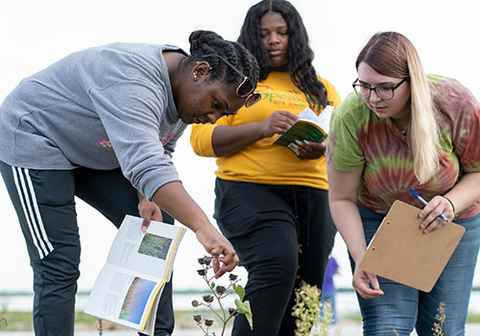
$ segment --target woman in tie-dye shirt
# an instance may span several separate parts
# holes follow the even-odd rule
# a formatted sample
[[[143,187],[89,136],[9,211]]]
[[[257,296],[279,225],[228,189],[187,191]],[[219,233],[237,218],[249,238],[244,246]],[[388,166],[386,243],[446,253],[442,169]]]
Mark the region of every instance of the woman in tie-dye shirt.
[[[409,335],[415,326],[418,335],[431,335],[437,309],[441,302],[446,302],[446,316],[444,331],[446,335],[463,335],[473,277],[480,241],[480,145],[480,105],[470,92],[456,80],[438,76],[426,76],[414,47],[406,37],[394,32],[376,33],[361,51],[356,63],[358,78],[353,85],[357,94],[351,94],[336,111],[331,123],[327,154],[330,208],[335,224],[345,241],[352,259],[353,285],[357,291],[364,322],[364,335],[391,334],[393,328],[401,335]],[[440,213],[466,228],[466,232],[432,291],[425,293],[360,270],[358,266],[366,251],[366,246],[395,200],[401,200],[421,208],[420,217],[424,218],[421,227],[425,233],[440,229],[446,222],[439,218]],[[409,193],[410,187],[430,202],[425,206]]]

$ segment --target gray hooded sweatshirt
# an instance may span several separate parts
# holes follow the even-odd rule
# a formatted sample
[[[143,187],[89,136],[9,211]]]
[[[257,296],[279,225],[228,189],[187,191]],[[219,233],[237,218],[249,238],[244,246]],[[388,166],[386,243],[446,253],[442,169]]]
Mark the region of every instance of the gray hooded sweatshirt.
[[[43,170],[67,170],[82,167],[101,170],[121,168],[125,176],[137,190],[150,199],[158,188],[171,181],[180,180],[171,159],[176,143],[186,127],[179,117],[174,101],[167,69],[162,54],[163,50],[173,50],[186,53],[177,47],[162,45],[115,43],[73,53],[43,70],[23,80],[7,97],[0,108],[0,160],[12,166]]]

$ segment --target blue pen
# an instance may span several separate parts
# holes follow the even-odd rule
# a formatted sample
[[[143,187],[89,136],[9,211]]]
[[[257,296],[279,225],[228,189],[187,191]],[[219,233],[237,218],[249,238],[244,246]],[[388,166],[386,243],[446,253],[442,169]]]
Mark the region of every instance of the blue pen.
[[[413,190],[411,188],[407,189],[418,199],[425,205],[429,204],[426,202],[428,201],[426,201],[419,195]],[[447,218],[442,214],[441,214],[438,216],[447,222],[449,222]]]

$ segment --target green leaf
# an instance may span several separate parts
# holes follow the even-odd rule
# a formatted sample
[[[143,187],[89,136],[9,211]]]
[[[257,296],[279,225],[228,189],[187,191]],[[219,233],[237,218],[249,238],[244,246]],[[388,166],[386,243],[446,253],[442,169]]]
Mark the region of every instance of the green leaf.
[[[215,284],[213,281],[210,286],[211,286],[212,290],[213,289],[215,288]]]
[[[245,315],[246,318],[249,324],[251,329],[253,330],[253,314],[252,314],[250,305],[249,301],[242,302],[238,299],[235,299],[235,303],[237,307],[238,312]]]
[[[252,314],[250,305],[249,301],[245,301],[244,303],[248,308],[248,313],[246,314],[245,315],[250,326],[251,330],[253,330],[253,314]]]
[[[242,314],[245,314],[246,310],[247,312],[247,307],[245,306],[243,302],[238,299],[235,299],[234,301],[237,307],[238,312]]]
[[[234,286],[234,290],[237,295],[238,295],[240,300],[242,301],[245,295],[245,291],[243,287],[240,285],[236,285],[238,286]]]

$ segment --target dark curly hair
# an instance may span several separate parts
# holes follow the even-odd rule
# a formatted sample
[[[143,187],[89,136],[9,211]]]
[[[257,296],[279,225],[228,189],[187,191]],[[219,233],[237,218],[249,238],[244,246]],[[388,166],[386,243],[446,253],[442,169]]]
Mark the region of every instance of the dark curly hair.
[[[312,64],[314,56],[313,50],[309,47],[309,39],[301,17],[295,7],[287,1],[283,0],[263,0],[250,8],[247,14],[239,37],[237,41],[246,47],[255,57],[259,63],[260,71],[260,79],[266,79],[268,75],[272,70],[272,64],[269,55],[262,43],[261,39],[260,22],[262,16],[268,12],[280,13],[288,25],[288,59],[289,61],[287,70],[291,72],[291,77],[293,82],[306,96],[312,109],[319,111],[329,104],[326,88],[318,79],[316,72]]]
[[[219,79],[223,80],[226,85],[233,86],[238,85],[241,80],[238,73],[236,72],[217,57],[213,56],[209,56],[205,57],[204,55],[219,55],[226,59],[247,77],[255,89],[259,78],[259,67],[257,61],[250,51],[249,51],[242,45],[236,42],[224,40],[220,35],[212,31],[198,30],[191,33],[189,38],[191,55],[188,60],[188,63],[204,60],[208,62],[211,66],[210,77],[211,80]]]

